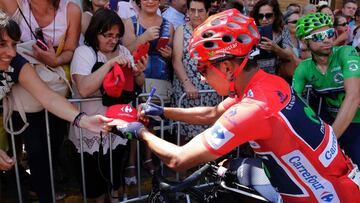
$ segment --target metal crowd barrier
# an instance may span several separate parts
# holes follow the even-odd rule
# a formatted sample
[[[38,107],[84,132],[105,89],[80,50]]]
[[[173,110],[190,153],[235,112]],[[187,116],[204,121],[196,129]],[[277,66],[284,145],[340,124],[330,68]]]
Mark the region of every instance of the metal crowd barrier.
[[[124,203],[138,201],[147,198],[148,194],[142,194],[141,187],[140,154],[140,150],[139,141],[137,141],[137,177],[138,181],[137,186],[137,196],[133,198],[124,200],[119,202]],[[49,111],[45,110],[46,126],[46,133],[48,146],[48,150],[50,173],[50,177],[52,193],[54,203],[56,202],[55,198],[54,177],[53,177],[52,158],[51,151],[50,134],[48,116],[48,112]],[[86,195],[85,178],[84,162],[83,149],[83,142],[80,142],[80,150],[82,179],[83,197],[83,202],[86,203],[87,201]],[[21,203],[23,202],[20,179],[19,174],[18,161],[15,164],[15,169],[18,198],[18,202]],[[85,102],[102,100],[99,98],[83,98],[81,99],[69,99],[70,103],[75,103],[81,111],[81,103]],[[17,160],[16,150],[15,143],[14,134],[10,134],[13,153],[14,159]],[[180,130],[181,122],[176,122],[177,128],[177,144],[180,145]],[[110,174],[111,181],[113,184],[112,158],[112,150],[110,150]],[[160,123],[160,136],[163,140],[164,136],[164,123],[163,119]],[[140,100],[139,99],[143,97],[148,97],[148,93],[142,93],[137,97],[136,101],[136,105],[138,105]],[[309,100],[311,86],[306,86],[306,97],[307,103]],[[213,90],[200,90],[198,95],[209,93],[217,93]],[[180,98],[178,102],[178,107],[181,107],[183,99],[187,96],[185,92]],[[161,106],[164,106],[164,101],[160,96],[155,93],[154,97],[159,99]],[[80,139],[83,140],[82,128],[79,127]],[[13,124],[10,118],[10,128],[13,132]],[[318,115],[320,112],[322,100],[320,100],[319,104],[319,108]],[[200,96],[201,106],[203,103],[204,99]],[[109,144],[112,143],[110,135],[109,137]],[[177,172],[176,178],[179,179],[179,175]],[[110,149],[113,147],[109,146]]]

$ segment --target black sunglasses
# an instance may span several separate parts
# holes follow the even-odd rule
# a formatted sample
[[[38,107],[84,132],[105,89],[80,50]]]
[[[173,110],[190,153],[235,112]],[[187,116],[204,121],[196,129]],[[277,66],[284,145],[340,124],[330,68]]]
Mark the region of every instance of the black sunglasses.
[[[349,24],[346,22],[343,23],[334,25],[337,26],[345,26]]]
[[[290,24],[288,23],[292,24],[296,24],[298,21],[299,20],[292,20],[294,21],[289,21],[286,23]]]
[[[259,19],[263,19],[265,17],[267,19],[269,19],[273,17],[274,15],[274,13],[264,13],[266,14],[259,13],[258,15]]]

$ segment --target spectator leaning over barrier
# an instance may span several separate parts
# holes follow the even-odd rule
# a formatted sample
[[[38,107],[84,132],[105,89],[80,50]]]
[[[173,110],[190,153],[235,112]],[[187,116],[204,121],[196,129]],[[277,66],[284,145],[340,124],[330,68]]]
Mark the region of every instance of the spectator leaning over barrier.
[[[321,96],[325,99],[327,112],[332,116],[322,118],[332,124],[335,134],[339,140],[340,145],[358,166],[360,166],[360,110],[359,106],[360,100],[360,59],[355,49],[350,46],[333,47],[335,32],[330,18],[327,14],[315,13],[304,16],[297,23],[296,33],[298,38],[305,41],[312,54],[312,58],[305,60],[297,66],[293,81],[293,87],[298,94],[302,94],[306,84],[311,84],[313,89]]]
[[[168,8],[162,13],[162,16],[168,20],[174,27],[174,30],[176,30],[178,26],[179,26],[183,25],[186,21],[185,20],[185,16],[187,8],[186,4],[186,0],[170,0],[170,4]]]
[[[331,127],[325,123],[302,101],[285,81],[279,77],[260,70],[253,58],[254,50],[260,39],[254,20],[240,14],[236,9],[231,9],[210,17],[193,32],[193,37],[190,42],[190,54],[198,60],[198,70],[220,95],[233,95],[215,107],[173,108],[162,108],[153,104],[141,105],[143,109],[142,114],[162,116],[176,120],[193,123],[214,125],[182,146],[177,146],[159,138],[152,134],[140,122],[130,122],[126,125],[115,119],[113,124],[118,123],[117,129],[121,132],[129,134],[145,142],[166,165],[175,170],[181,171],[218,158],[228,153],[243,143],[249,142],[256,154],[262,161],[267,170],[267,174],[271,183],[281,195],[283,202],[310,203],[317,202],[358,202],[360,195],[359,187],[360,183],[359,171],[342,152]],[[277,194],[268,197],[270,202],[282,202]],[[241,177],[250,176],[249,181],[254,178],[251,174],[237,174]],[[229,28],[229,23],[239,29]]]
[[[81,24],[81,11],[79,7],[76,3],[65,0],[4,0],[0,0],[0,7],[17,22],[22,32],[20,40],[23,43],[36,41],[34,35],[38,38],[42,35],[47,44],[48,49],[44,50],[34,43],[32,46],[33,53],[31,54],[37,61],[54,68],[60,66],[64,67],[70,63],[74,50],[78,46]],[[45,114],[43,110],[35,112],[26,113],[30,126],[21,134],[27,147],[27,153],[29,156],[29,165],[31,172],[31,186],[30,190],[35,190],[41,201],[45,202],[42,196],[46,199],[51,195],[50,186],[50,173],[48,169],[48,154],[43,152],[47,151],[45,121]],[[49,113],[49,126],[51,137],[51,143],[53,162],[54,168],[59,168],[59,155],[64,138],[68,133],[67,122]],[[16,129],[23,125],[23,120],[19,117],[14,117],[13,122]],[[66,195],[57,189],[57,199],[62,198]],[[65,71],[69,72],[68,65]]]
[[[79,113],[79,111],[63,97],[50,90],[39,77],[31,65],[22,57],[16,53],[16,43],[20,40],[21,32],[19,26],[4,13],[0,11],[0,68],[1,73],[0,78],[2,82],[0,87],[1,89],[1,97],[4,101],[6,95],[10,93],[13,85],[18,83],[31,93],[36,99],[40,101],[45,108],[56,115],[72,123],[74,126],[84,128],[90,131],[98,133],[101,131],[106,132],[111,128],[106,124],[112,120],[100,115],[92,116],[88,116],[83,113]],[[0,166],[1,170],[8,169],[14,164],[0,149]],[[50,198],[45,201],[41,198],[41,202],[51,202],[52,200],[50,196]],[[39,141],[38,145],[46,145],[46,143],[40,143]],[[13,112],[14,116],[20,116],[15,112]],[[50,183],[48,183],[46,187],[50,188]],[[44,179],[45,174],[42,174],[42,179]],[[44,167],[48,167],[48,163],[44,166]],[[50,191],[48,195],[52,196]],[[5,163],[2,161],[6,159]],[[35,181],[42,181],[38,179]],[[48,152],[42,152],[46,154]]]
[[[260,67],[268,73],[277,74],[281,71],[283,77],[292,77],[293,71],[297,64],[290,64],[287,62],[292,62],[296,56],[292,51],[293,46],[291,42],[289,30],[283,25],[285,25],[282,14],[280,10],[279,4],[277,0],[261,0],[255,4],[253,12],[253,17],[255,21],[258,26],[271,26],[271,31],[272,39],[269,39],[269,36],[262,36],[259,46],[264,51],[258,56],[259,58],[258,63]],[[265,52],[269,56],[263,57]]]
[[[201,81],[201,76],[196,69],[196,60],[190,57],[189,49],[188,48],[190,39],[195,28],[206,20],[210,6],[206,0],[187,0],[188,12],[190,21],[178,28],[175,33],[174,38],[173,65],[175,72],[175,76],[173,84],[174,89],[173,100],[173,106],[178,106],[180,97],[186,92],[186,98],[182,99],[181,107],[192,107],[201,105],[200,96],[204,102],[202,105],[209,106],[213,106],[217,104],[221,101],[221,97],[214,93],[198,94],[198,90],[207,90],[212,89],[209,85]],[[180,130],[180,135],[182,136],[182,140],[188,141],[200,132],[204,130],[204,126],[182,124]]]
[[[100,96],[100,90],[102,86],[104,78],[110,71],[114,71],[113,66],[117,63],[122,67],[125,77],[125,83],[130,81],[128,77],[134,77],[134,86],[142,86],[144,81],[144,75],[143,71],[147,61],[147,57],[143,57],[136,67],[132,68],[133,60],[130,52],[123,46],[119,45],[120,38],[123,36],[125,27],[117,13],[111,10],[101,8],[96,11],[93,16],[85,33],[85,45],[78,47],[75,51],[73,59],[71,63],[71,71],[76,97],[89,97]],[[118,191],[120,184],[120,173],[123,169],[121,160],[126,158],[126,140],[114,135],[110,134],[101,138],[99,134],[84,130],[82,131],[84,146],[85,178],[87,197],[98,202],[104,202],[108,189],[108,183],[105,179],[110,180],[109,170],[110,150],[113,150],[112,154],[113,164],[113,184],[114,196],[118,196]],[[102,101],[83,102],[80,107],[85,112],[91,114],[104,114],[107,108]],[[75,129],[70,135],[70,139],[75,146],[78,152],[76,156],[79,181],[81,186],[80,143],[81,141],[79,131]],[[131,98],[122,98],[123,104],[131,103]],[[128,73],[123,69],[129,69],[135,75],[125,75]],[[112,136],[111,148],[109,151],[109,137]],[[99,151],[100,142],[102,143],[103,151]],[[125,91],[123,89],[120,97],[124,97]],[[134,94],[132,99],[134,100],[136,96]],[[98,159],[102,154],[102,160]],[[106,179],[102,177],[103,172]],[[126,96],[130,97],[129,92]]]

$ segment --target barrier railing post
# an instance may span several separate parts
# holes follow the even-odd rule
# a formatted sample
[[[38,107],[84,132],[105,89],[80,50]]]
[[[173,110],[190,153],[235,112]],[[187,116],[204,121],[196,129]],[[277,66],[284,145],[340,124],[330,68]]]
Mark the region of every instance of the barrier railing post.
[[[50,134],[49,121],[48,112],[49,111],[45,110],[45,117],[46,129],[46,133],[48,148],[49,167],[50,172],[50,176],[51,188],[53,203],[57,202],[56,201],[55,192],[54,175],[53,177],[52,156],[51,145]]]
[[[11,142],[13,154],[14,160],[16,161],[15,164],[15,169],[16,181],[18,196],[19,203],[22,203],[23,201],[22,197],[21,186],[19,174],[19,170],[18,165],[17,156],[15,144],[14,134],[12,132],[11,135]],[[10,118],[9,122],[10,126],[10,130],[13,132],[14,132],[13,127],[12,118]]]

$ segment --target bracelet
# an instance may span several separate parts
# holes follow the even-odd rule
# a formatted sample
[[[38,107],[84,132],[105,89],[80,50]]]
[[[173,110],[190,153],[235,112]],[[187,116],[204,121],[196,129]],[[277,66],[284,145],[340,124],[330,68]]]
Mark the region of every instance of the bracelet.
[[[75,118],[72,125],[76,127],[80,128],[80,120],[83,118],[81,117],[88,115],[84,112],[80,112]]]

